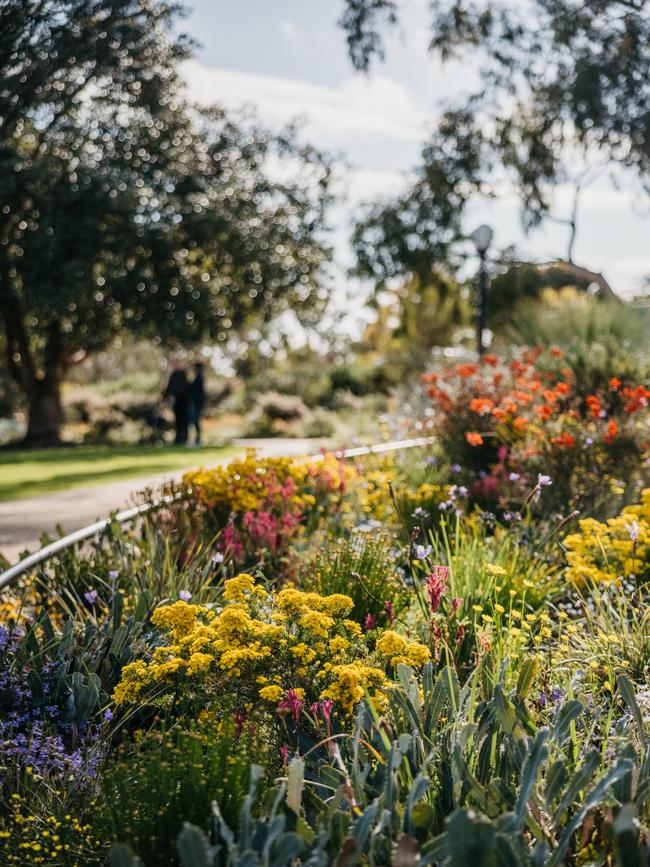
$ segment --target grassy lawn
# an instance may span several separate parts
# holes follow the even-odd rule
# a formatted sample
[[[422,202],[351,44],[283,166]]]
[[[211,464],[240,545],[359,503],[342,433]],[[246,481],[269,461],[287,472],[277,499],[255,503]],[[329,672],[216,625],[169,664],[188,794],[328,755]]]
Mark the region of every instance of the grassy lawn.
[[[90,486],[132,477],[144,477],[186,468],[211,465],[242,450],[232,447],[218,447],[188,448],[180,446],[79,446],[75,447],[32,450],[12,450],[0,451],[0,502],[84,486]]]

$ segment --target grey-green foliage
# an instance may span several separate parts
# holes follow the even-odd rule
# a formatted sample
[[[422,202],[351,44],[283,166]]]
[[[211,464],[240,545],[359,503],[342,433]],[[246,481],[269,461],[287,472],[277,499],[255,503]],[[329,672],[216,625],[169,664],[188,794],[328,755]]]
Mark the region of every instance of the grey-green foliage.
[[[391,697],[387,724],[370,707],[360,707],[353,736],[317,754],[290,760],[285,777],[259,801],[260,768],[253,769],[250,791],[241,810],[238,833],[232,832],[215,804],[207,833],[187,824],[178,841],[182,867],[280,867],[293,864],[320,865],[423,865],[511,867],[560,867],[589,845],[590,864],[606,864],[615,856],[622,867],[648,865],[648,820],[650,813],[650,756],[630,683],[619,679],[620,699],[628,708],[630,721],[611,733],[594,712],[573,698],[556,707],[545,726],[536,726],[526,705],[530,679],[523,676],[511,694],[500,681],[484,691],[490,680],[482,669],[462,687],[452,669],[446,668],[435,678],[429,664],[421,681],[405,665],[398,668],[399,685]],[[113,859],[111,867],[122,867],[122,862]]]

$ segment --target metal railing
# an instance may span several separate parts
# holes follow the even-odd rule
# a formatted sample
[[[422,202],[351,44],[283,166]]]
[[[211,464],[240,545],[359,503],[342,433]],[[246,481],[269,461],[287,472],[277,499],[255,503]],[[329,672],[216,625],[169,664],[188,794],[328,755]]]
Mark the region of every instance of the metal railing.
[[[0,592],[10,585],[13,581],[31,569],[45,562],[60,552],[105,532],[110,526],[116,523],[120,524],[132,521],[146,514],[178,501],[186,495],[182,493],[174,496],[168,496],[116,513],[109,518],[105,518],[71,533],[45,546],[33,554],[29,555],[0,574]],[[429,436],[357,447],[329,452],[338,459],[344,459],[405,449],[433,444],[435,437]],[[315,455],[305,456],[305,460],[319,461],[326,457],[322,452]]]

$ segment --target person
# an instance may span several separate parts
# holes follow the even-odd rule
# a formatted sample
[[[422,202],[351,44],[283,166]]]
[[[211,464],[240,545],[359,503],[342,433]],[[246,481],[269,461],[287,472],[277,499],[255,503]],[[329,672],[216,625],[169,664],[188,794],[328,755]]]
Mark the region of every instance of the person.
[[[188,433],[189,387],[186,371],[183,363],[177,362],[175,365],[162,398],[171,401],[175,419],[175,444],[186,444]]]
[[[202,362],[196,362],[194,365],[194,379],[189,385],[188,391],[189,397],[189,423],[195,432],[195,445],[200,445],[201,439],[201,417],[206,399],[206,395],[204,381],[204,366]]]

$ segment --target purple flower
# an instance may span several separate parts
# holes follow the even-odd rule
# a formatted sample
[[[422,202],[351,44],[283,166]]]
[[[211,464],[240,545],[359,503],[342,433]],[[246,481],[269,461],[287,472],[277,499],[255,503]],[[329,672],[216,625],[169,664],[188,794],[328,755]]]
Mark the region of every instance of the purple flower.
[[[178,595],[181,600],[187,602],[190,600],[192,595],[190,591],[186,590],[181,590]]]
[[[520,479],[520,474],[516,472],[510,472],[508,477],[510,481],[516,481]]]
[[[629,535],[630,540],[637,543],[639,536],[639,526],[638,521],[634,520],[629,524],[625,523],[625,528]]]
[[[217,552],[213,554],[211,559],[213,564],[216,565],[223,563],[224,559],[224,554],[220,552]]]
[[[457,463],[455,463],[451,465],[451,472],[456,473],[460,472],[461,470],[461,465]]]
[[[110,581],[114,583],[116,581],[120,574],[119,570],[110,570],[108,574],[109,576]]]
[[[84,593],[84,597],[89,605],[93,605],[96,601],[98,597],[98,594],[96,590],[92,590]]]
[[[112,720],[114,715],[110,708],[106,708],[102,715],[103,719],[108,722]]]
[[[423,560],[427,558],[430,554],[432,550],[432,546],[430,545],[426,546],[422,545],[416,545],[415,552],[415,559],[419,560]]]
[[[540,487],[552,485],[552,481],[550,476],[543,474],[538,474],[538,479],[537,483],[538,487]]]

